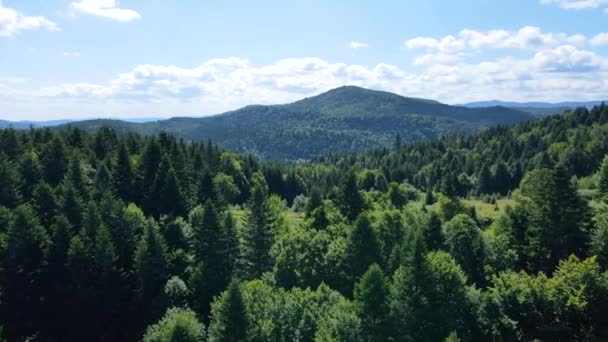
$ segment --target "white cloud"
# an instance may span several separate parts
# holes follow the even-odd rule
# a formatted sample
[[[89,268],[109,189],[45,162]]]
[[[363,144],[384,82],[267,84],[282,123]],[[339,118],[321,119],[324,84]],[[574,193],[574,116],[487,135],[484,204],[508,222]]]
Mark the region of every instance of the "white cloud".
[[[608,45],[608,33],[600,33],[596,35],[590,40],[591,45],[595,46],[599,46]]]
[[[540,0],[540,3],[544,5],[557,5],[561,8],[567,10],[576,10],[593,9],[601,7],[608,5],[608,0]]]
[[[369,44],[361,42],[355,41],[351,41],[349,45],[349,46],[351,49],[355,49],[368,48],[369,46]]]
[[[39,29],[45,29],[51,31],[59,31],[59,26],[55,23],[42,16],[27,16],[14,9],[6,7],[3,7],[2,1],[0,1],[0,37],[9,37],[13,36],[21,31]]]
[[[532,26],[526,26],[517,31],[498,30],[480,31],[465,29],[459,32],[457,36],[449,35],[438,39],[430,37],[418,37],[407,40],[404,44],[409,48],[423,48],[429,50],[447,53],[471,49],[475,50],[482,49],[498,48],[529,49],[535,50],[565,44],[578,45],[576,46],[584,45],[586,40],[585,36],[578,34],[570,35],[563,33],[543,33],[540,28]]]
[[[603,98],[608,90],[608,83],[603,81],[608,75],[608,59],[570,45],[563,45],[537,52],[529,59],[505,57],[478,63],[469,63],[449,59],[420,64],[420,70],[416,72],[407,71],[397,66],[383,63],[372,66],[331,62],[313,57],[282,59],[267,65],[255,66],[248,60],[234,57],[210,60],[191,68],[168,65],[140,65],[104,84],[80,83],[60,84],[41,88],[35,97],[41,103],[57,104],[67,102],[91,115],[115,107],[115,115],[129,115],[144,108],[146,115],[169,115],[173,113],[196,115],[217,113],[256,103],[263,104],[286,103],[343,85],[349,84],[394,92],[408,96],[436,99],[450,103],[455,103],[492,98],[511,100],[546,100],[550,101]]]
[[[550,71],[559,71],[584,72],[596,70],[604,68],[608,70],[608,61],[606,58],[600,57],[594,53],[589,51],[580,50],[573,46],[567,45],[563,45],[550,50],[541,51],[535,54],[531,63],[540,69]]]
[[[135,10],[120,8],[117,0],[80,0],[78,1],[73,1],[70,6],[73,12],[97,16],[107,18],[121,22],[126,22],[141,19],[141,15]]]
[[[81,56],[80,52],[74,51],[65,51],[67,52],[63,52],[63,56],[66,57],[79,57]]]

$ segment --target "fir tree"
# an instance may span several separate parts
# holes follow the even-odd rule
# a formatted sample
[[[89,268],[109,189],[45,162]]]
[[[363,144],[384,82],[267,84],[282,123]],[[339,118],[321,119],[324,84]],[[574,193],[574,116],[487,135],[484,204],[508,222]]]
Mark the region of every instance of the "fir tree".
[[[251,196],[249,204],[249,214],[247,218],[247,223],[243,234],[243,238],[241,248],[240,269],[244,279],[260,278],[263,273],[272,269],[272,257],[270,252],[273,242],[273,237],[271,229],[270,211],[268,201],[268,194],[267,185],[262,174],[257,173],[253,175],[253,187],[251,191]]]
[[[242,296],[239,283],[233,280],[230,284],[227,289],[212,305],[212,316],[208,334],[208,338],[210,342],[239,342],[247,340],[249,323],[245,309],[245,305]]]

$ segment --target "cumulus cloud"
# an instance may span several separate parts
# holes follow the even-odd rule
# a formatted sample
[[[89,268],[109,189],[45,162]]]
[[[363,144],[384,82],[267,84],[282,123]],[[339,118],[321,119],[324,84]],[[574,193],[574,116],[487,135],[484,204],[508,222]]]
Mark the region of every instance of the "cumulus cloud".
[[[475,63],[449,60],[421,63],[419,72],[407,71],[394,65],[383,63],[372,66],[329,62],[323,59],[312,57],[282,59],[267,65],[255,66],[248,60],[235,57],[209,60],[197,66],[189,68],[170,65],[140,65],[128,72],[122,73],[106,84],[77,83],[73,84],[61,84],[43,88],[39,96],[59,100],[69,99],[90,103],[122,103],[126,108],[134,104],[160,104],[154,110],[168,104],[183,108],[197,108],[195,114],[208,114],[227,110],[254,103],[272,104],[292,101],[343,85],[350,84],[396,92],[404,95],[437,99],[448,102],[459,102],[499,97],[506,99],[524,100],[528,97],[540,100],[555,100],[602,97],[608,89],[608,85],[603,80],[608,73],[608,62],[606,58],[570,45],[563,45],[537,52],[531,58],[521,59],[506,57]]]
[[[591,45],[595,46],[599,46],[608,45],[608,33],[600,33],[596,35],[590,40]]]
[[[106,18],[121,22],[126,22],[141,19],[141,15],[135,10],[120,8],[117,0],[80,0],[78,1],[73,1],[70,6],[71,10],[75,13],[78,13],[97,16]]]
[[[59,29],[57,24],[42,16],[27,16],[14,9],[3,6],[2,1],[0,1],[0,37],[9,37],[13,36],[21,31],[40,29],[45,29],[51,31],[58,31]]]
[[[351,49],[355,49],[368,48],[369,46],[369,44],[361,42],[355,41],[351,41],[349,45],[349,46]]]
[[[404,45],[409,48],[420,48],[447,53],[460,51],[468,49],[483,49],[500,48],[504,49],[508,48],[519,49],[540,49],[555,46],[562,44],[580,45],[584,45],[586,40],[585,36],[578,34],[570,35],[563,33],[543,33],[540,28],[532,26],[527,26],[515,31],[500,30],[480,31],[465,29],[459,32],[456,36],[450,35],[441,38],[423,37],[418,37],[407,40]]]

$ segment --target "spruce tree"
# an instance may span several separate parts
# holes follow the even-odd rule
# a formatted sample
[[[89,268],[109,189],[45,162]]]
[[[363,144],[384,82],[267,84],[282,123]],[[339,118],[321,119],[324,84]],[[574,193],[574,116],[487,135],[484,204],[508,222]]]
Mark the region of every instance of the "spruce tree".
[[[21,203],[22,199],[20,185],[21,183],[19,177],[17,166],[5,157],[0,154],[0,206],[4,206],[8,208],[14,208]]]
[[[367,213],[362,213],[354,223],[353,229],[349,237],[346,248],[345,257],[350,281],[354,282],[373,264],[381,261],[381,256],[379,244]],[[346,292],[352,292],[352,286],[350,290]]]
[[[208,340],[211,342],[241,342],[247,340],[248,334],[249,323],[245,309],[245,305],[241,294],[240,285],[237,281],[233,280],[230,284],[227,289],[212,305],[212,316],[208,333]]]
[[[32,204],[38,215],[43,226],[48,227],[53,223],[53,219],[58,212],[59,208],[58,200],[53,189],[45,182],[43,181],[34,188],[32,199]]]
[[[223,236],[223,232],[215,206],[210,200],[206,202],[204,209],[197,207],[190,213],[190,222],[192,230],[193,251],[199,265],[197,270],[201,279],[193,284],[197,289],[198,299],[199,304],[198,311],[205,316],[208,314],[208,307],[213,297],[217,295],[224,289],[228,282],[230,277],[230,261],[227,254],[227,249],[226,240]]]
[[[42,154],[42,166],[45,179],[51,185],[55,186],[62,181],[67,170],[68,162],[65,145],[63,140],[59,135],[54,135],[52,140],[46,145]]]
[[[135,271],[138,282],[138,297],[143,308],[143,318],[148,322],[154,321],[160,317],[165,308],[164,287],[169,276],[168,272],[167,249],[165,242],[161,235],[157,224],[153,219],[149,219],[145,225],[144,231],[137,246],[134,257],[135,261]]]
[[[608,155],[606,156],[605,156],[601,164],[599,172],[599,182],[598,186],[599,192],[602,196],[608,195]]]
[[[354,299],[358,315],[361,319],[363,336],[365,341],[388,341],[389,339],[391,328],[389,323],[388,308],[387,302],[388,298],[388,288],[382,270],[377,264],[372,264],[356,285],[354,295]]]
[[[127,147],[125,143],[121,143],[119,147],[116,161],[116,165],[113,170],[112,177],[114,188],[118,196],[127,202],[134,201],[134,176]]]
[[[14,211],[14,217],[7,233],[6,240],[7,249],[5,258],[3,262],[3,276],[4,280],[3,289],[1,293],[5,316],[1,321],[6,322],[7,335],[9,340],[23,340],[36,332],[36,328],[42,323],[44,310],[42,305],[44,286],[42,279],[42,268],[45,262],[45,252],[50,241],[45,229],[41,227],[33,209],[28,204],[17,207]]]
[[[345,176],[339,191],[339,204],[343,215],[352,223],[362,211],[364,205],[363,198],[357,186],[355,170],[350,170]]]
[[[21,184],[20,188],[22,196],[25,201],[29,201],[32,197],[35,186],[41,181],[42,173],[41,167],[38,155],[35,152],[31,151],[24,154],[19,159],[18,165],[19,173],[21,180]]]
[[[425,226],[423,231],[424,241],[428,249],[432,251],[437,250],[443,247],[444,238],[442,232],[442,223],[439,215],[435,211],[431,211],[428,215]]]
[[[71,185],[67,184],[63,186],[63,197],[61,205],[61,213],[65,215],[73,226],[78,229],[82,226],[83,217],[82,213],[83,209],[82,199],[80,197]]]
[[[249,213],[247,219],[247,223],[243,233],[243,239],[241,249],[241,256],[239,265],[243,279],[252,279],[261,277],[263,273],[272,269],[272,257],[270,252],[273,242],[273,237],[271,229],[270,209],[268,202],[268,189],[263,175],[259,173],[255,173],[252,178],[253,180],[253,186],[249,203]]]

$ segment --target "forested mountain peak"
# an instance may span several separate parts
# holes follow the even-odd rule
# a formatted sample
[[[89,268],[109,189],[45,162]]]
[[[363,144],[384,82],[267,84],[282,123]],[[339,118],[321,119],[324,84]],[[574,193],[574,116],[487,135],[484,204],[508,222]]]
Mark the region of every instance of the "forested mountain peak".
[[[120,134],[133,132],[149,135],[165,132],[181,137],[188,141],[205,141],[210,139],[222,147],[240,152],[250,153],[266,159],[277,159],[288,160],[307,159],[331,153],[353,152],[378,147],[390,146],[398,134],[406,142],[418,141],[453,133],[469,133],[500,124],[507,125],[533,119],[531,114],[503,107],[469,108],[448,105],[430,100],[404,97],[396,94],[351,86],[344,86],[293,103],[280,105],[250,105],[234,111],[207,117],[195,118],[182,117],[143,123],[133,123],[105,120],[92,120],[69,124],[92,132],[104,124],[113,128]]]

